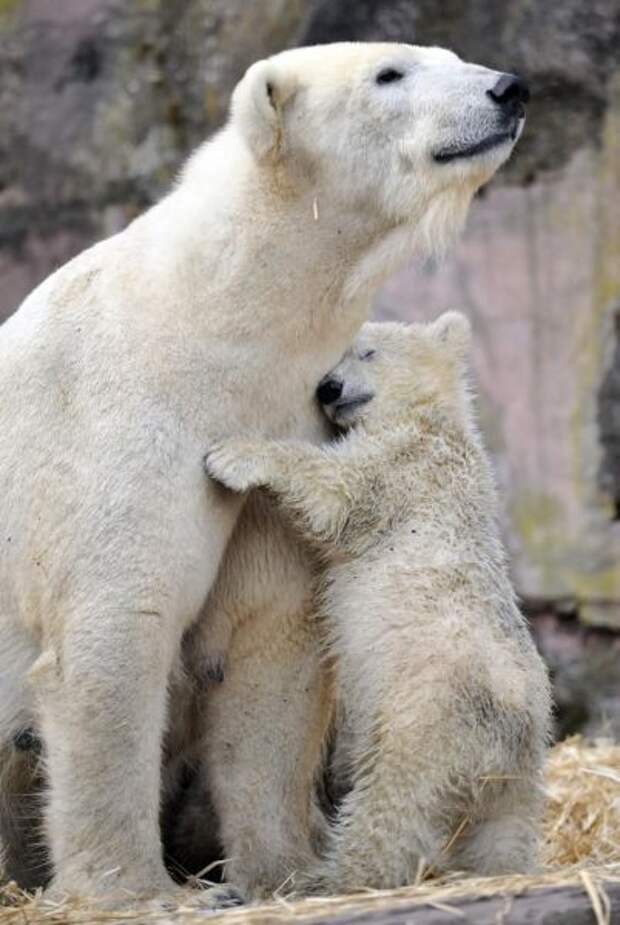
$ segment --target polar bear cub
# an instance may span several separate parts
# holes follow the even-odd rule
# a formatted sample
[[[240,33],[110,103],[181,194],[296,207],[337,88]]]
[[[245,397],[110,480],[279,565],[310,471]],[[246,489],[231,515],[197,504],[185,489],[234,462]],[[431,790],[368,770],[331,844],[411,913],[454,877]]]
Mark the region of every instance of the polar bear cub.
[[[346,891],[361,887],[391,888],[411,882],[424,863],[436,871],[457,869],[486,874],[529,871],[536,863],[537,828],[541,805],[541,770],[549,728],[550,700],[547,674],[515,602],[498,530],[496,493],[491,472],[474,420],[466,377],[470,332],[466,318],[451,311],[430,325],[366,324],[351,349],[318,389],[328,417],[348,432],[338,443],[321,447],[294,442],[236,439],[221,444],[207,457],[208,474],[230,488],[242,492],[259,485],[269,487],[327,563],[322,601],[336,663],[338,691],[353,731],[349,757],[353,786],[342,805],[323,859],[301,884],[316,891]]]

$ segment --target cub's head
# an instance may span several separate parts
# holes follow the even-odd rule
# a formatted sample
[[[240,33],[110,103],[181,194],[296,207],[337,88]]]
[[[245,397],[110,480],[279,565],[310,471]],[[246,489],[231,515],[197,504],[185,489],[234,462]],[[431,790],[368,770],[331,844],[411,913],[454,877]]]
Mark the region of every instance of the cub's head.
[[[361,423],[370,431],[406,422],[417,411],[439,409],[469,429],[472,417],[467,377],[471,337],[470,326],[465,316],[457,312],[446,312],[431,324],[368,323],[364,325],[353,344],[336,367],[321,381],[317,389],[317,397],[327,417],[344,430]]]
[[[291,174],[314,185],[319,193],[319,208],[329,202],[348,215],[378,215],[386,225],[426,223],[421,230],[431,248],[438,246],[460,226],[473,192],[507,159],[523,127],[528,90],[521,78],[465,62],[449,50],[392,43],[336,43],[328,45],[289,50],[252,65],[235,90],[231,121],[258,162],[288,168]]]

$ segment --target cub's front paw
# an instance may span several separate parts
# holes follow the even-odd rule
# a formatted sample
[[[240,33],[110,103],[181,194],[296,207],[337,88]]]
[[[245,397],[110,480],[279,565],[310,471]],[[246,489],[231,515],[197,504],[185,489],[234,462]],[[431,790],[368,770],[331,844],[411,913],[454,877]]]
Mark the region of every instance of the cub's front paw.
[[[244,492],[261,484],[265,474],[260,452],[257,447],[248,441],[240,440],[229,440],[214,447],[205,457],[204,463],[207,474],[222,485],[236,492]]]

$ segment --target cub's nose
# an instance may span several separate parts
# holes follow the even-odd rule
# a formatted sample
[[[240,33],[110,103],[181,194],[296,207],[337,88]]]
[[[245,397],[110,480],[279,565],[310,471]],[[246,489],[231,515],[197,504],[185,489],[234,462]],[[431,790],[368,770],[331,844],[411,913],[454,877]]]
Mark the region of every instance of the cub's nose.
[[[337,379],[326,377],[319,384],[316,391],[316,395],[319,402],[323,405],[330,405],[341,397],[343,389],[343,383]]]
[[[502,74],[492,89],[487,91],[488,96],[495,102],[504,107],[519,104],[526,104],[530,98],[530,92],[527,82],[522,78],[516,75],[506,73]]]

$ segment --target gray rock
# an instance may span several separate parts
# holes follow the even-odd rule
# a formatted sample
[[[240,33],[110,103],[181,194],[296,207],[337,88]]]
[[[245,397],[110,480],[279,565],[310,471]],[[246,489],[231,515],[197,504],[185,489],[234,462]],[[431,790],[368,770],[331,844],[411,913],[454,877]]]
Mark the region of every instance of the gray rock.
[[[217,0],[0,0],[0,272],[3,282],[0,298],[0,319],[12,311],[30,289],[53,268],[96,239],[122,226],[168,188],[186,155],[224,121],[230,92],[249,63],[296,41],[308,6],[301,0],[262,0],[252,3]]]
[[[592,739],[602,737],[620,741],[620,674],[617,668],[620,657],[620,636],[611,632],[582,626],[568,614],[563,616],[548,610],[532,617],[532,627],[537,644],[549,667],[553,684],[555,707],[555,734],[558,739],[579,732]]]

